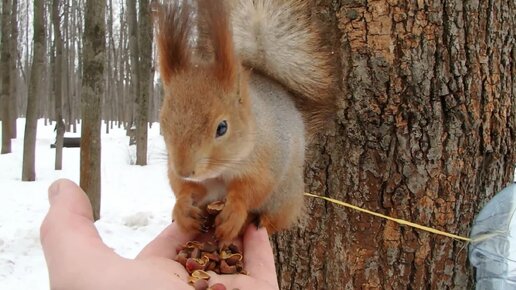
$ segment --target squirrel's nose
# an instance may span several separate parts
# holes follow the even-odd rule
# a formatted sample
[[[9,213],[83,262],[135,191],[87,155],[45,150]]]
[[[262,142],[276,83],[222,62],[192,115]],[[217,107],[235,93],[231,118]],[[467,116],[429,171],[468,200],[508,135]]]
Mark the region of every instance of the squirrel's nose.
[[[178,175],[182,178],[189,178],[195,175],[195,171],[190,169],[182,169],[177,171]]]

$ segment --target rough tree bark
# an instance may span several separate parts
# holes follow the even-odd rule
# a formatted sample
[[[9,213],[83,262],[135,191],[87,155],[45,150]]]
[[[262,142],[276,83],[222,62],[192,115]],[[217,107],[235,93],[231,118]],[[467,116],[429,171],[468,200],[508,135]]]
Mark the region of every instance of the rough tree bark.
[[[80,181],[81,188],[85,191],[89,198],[92,205],[94,219],[96,220],[100,217],[101,185],[101,141],[100,137],[101,127],[101,114],[100,99],[103,94],[104,88],[103,77],[104,73],[105,53],[105,5],[104,1],[98,0],[86,0],[85,8],[85,25],[83,45],[83,66],[81,100],[81,110],[82,120],[81,124]]]
[[[33,9],[34,13],[33,24],[33,54],[29,84],[26,114],[26,120],[24,134],[23,163],[22,168],[22,181],[34,181],[36,177],[35,170],[35,152],[37,125],[37,114],[38,96],[41,96],[42,77],[41,72],[45,65],[44,57],[45,51],[44,3],[44,0],[34,0]]]
[[[2,70],[0,73],[0,99],[2,103],[0,107],[2,110],[2,142],[0,154],[4,154],[11,153],[11,123],[12,121],[10,117],[10,100],[12,96],[10,93],[11,75],[8,70]],[[9,12],[11,5],[10,0],[3,0],[2,3],[1,36],[0,45],[0,55],[1,67],[6,68],[10,66],[11,51],[9,27],[9,21],[10,17]]]
[[[52,11],[52,19],[54,31],[55,64],[54,65],[54,78],[55,110],[56,132],[55,165],[55,170],[62,170],[63,145],[63,141],[65,130],[65,125],[63,121],[62,107],[62,85],[63,73],[62,75],[63,67],[63,42],[60,25],[61,19],[59,5],[60,0],[53,0]]]
[[[333,46],[341,61],[343,93],[338,98],[335,126],[310,148],[311,159],[306,168],[307,191],[340,199],[371,210],[465,236],[469,233],[472,221],[484,203],[512,180],[516,158],[516,60],[515,39],[516,9],[514,1],[413,1],[393,0],[343,1],[313,0],[313,12],[321,22],[329,26],[327,38],[334,41]],[[280,284],[283,289],[469,289],[474,284],[464,243],[402,226],[318,200],[307,199],[307,225],[273,237]]]

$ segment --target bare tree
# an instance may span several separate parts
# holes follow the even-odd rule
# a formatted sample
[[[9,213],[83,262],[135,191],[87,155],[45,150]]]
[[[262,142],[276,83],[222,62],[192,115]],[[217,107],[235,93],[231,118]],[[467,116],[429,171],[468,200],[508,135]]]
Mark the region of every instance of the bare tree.
[[[82,119],[81,128],[81,155],[80,185],[87,194],[92,204],[94,220],[96,220],[100,217],[101,177],[101,141],[100,137],[101,125],[101,114],[100,99],[104,92],[104,85],[103,80],[106,50],[105,45],[105,1],[97,0],[86,0],[83,57],[83,66],[84,72],[82,77],[81,108]]]
[[[10,94],[9,103],[10,133],[12,139],[17,138],[17,127],[18,107],[17,109],[18,91],[17,86],[19,75],[16,62],[18,57],[18,21],[17,17],[18,11],[18,0],[12,0],[10,20],[11,24],[11,32],[10,41],[11,47],[10,49],[12,54],[9,61],[9,70],[11,75],[10,80]]]
[[[140,24],[137,20],[136,7],[136,0],[128,0],[127,4],[129,31],[130,61],[131,63],[131,80],[134,93],[136,97],[137,110],[136,125],[136,142],[137,154],[136,165],[146,165],[147,161],[147,134],[148,112],[148,90],[150,70],[150,55],[149,48],[152,40],[149,34],[152,33],[150,22],[149,4],[148,1],[140,0]]]
[[[127,22],[128,22],[127,17],[126,5],[124,5],[124,0],[121,0],[120,5],[120,33],[118,45],[118,55],[119,77],[117,81],[119,86],[117,88],[121,97],[118,99],[120,100],[119,121],[125,125],[123,126],[130,128],[128,127],[132,126],[132,117],[129,117],[132,111],[132,106],[133,102],[126,102],[127,90],[129,79],[128,54],[122,52],[128,51],[128,47]],[[129,122],[131,125],[127,125]]]
[[[56,137],[55,170],[61,170],[62,168],[63,142],[65,127],[63,120],[62,107],[62,83],[63,73],[62,75],[63,67],[63,41],[61,31],[61,27],[60,5],[59,7],[60,0],[53,0],[52,11],[52,17],[54,36],[55,59],[54,68],[54,92],[56,131]]]
[[[130,85],[129,89],[130,93],[134,98],[129,104],[128,108],[129,118],[128,132],[132,131],[133,126],[135,125],[134,110],[137,98],[140,94],[140,87],[141,83],[139,81],[139,58],[137,22],[136,0],[126,0],[127,8],[126,12],[127,14],[127,22],[128,28],[127,43],[129,47],[129,53],[126,57],[126,65],[127,73],[126,77]]]
[[[71,45],[70,30],[75,29],[70,27],[70,19],[72,10],[71,5],[72,4],[70,0],[66,0],[63,6],[63,17],[64,15],[63,24],[63,59],[63,66],[64,77],[61,79],[64,81],[62,99],[62,114],[67,129],[69,128],[71,120],[70,115],[71,107],[71,103],[70,101],[72,92],[71,91],[71,83],[73,68],[72,61],[70,60],[71,54]]]
[[[137,156],[136,165],[147,165],[147,145],[148,133],[149,111],[149,106],[150,86],[152,82],[152,38],[153,34],[149,0],[140,0],[139,10],[138,39],[139,43],[138,47],[139,51],[139,73],[140,91],[137,97],[138,110],[136,139],[137,137]]]
[[[28,97],[29,86],[30,76],[30,68],[31,68],[30,64],[31,58],[33,51],[31,53],[32,46],[29,41],[29,4],[30,1],[25,1],[25,21],[24,38],[26,46],[25,52],[24,63],[24,84],[25,92],[27,96],[22,102],[22,110],[24,115],[27,111],[26,104]]]
[[[121,95],[119,77],[119,61],[118,61],[120,53],[118,52],[117,45],[115,41],[115,34],[113,27],[114,23],[113,8],[113,0],[109,0],[109,8],[110,6],[108,22],[110,25],[108,26],[109,42],[109,50],[112,69],[109,79],[111,92],[111,98],[110,106],[111,120],[115,120],[120,121],[118,113],[119,107],[123,104],[120,100]],[[118,38],[121,34],[120,29],[118,31]],[[119,23],[120,27],[121,27],[121,23]]]
[[[52,126],[52,122],[55,118],[55,90],[54,81],[55,53],[54,54],[55,49],[54,35],[52,21],[52,1],[45,1],[44,4],[45,9],[44,13],[44,23],[46,31],[46,45],[47,49],[46,52],[44,73],[42,75],[44,87],[45,98],[40,98],[40,108],[39,117],[44,117],[45,127],[49,121]]]
[[[81,34],[80,27],[82,26],[81,13],[82,10],[80,1],[76,0],[70,0],[70,5],[68,6],[71,16],[70,21],[70,25],[64,25],[67,29],[67,58],[68,66],[67,71],[69,72],[67,81],[68,93],[66,97],[67,121],[69,128],[72,127],[74,132],[76,132],[76,121],[78,117],[78,111],[80,111],[80,106],[77,108],[80,103],[80,76],[82,65],[80,61],[81,47]],[[68,21],[68,17],[65,17],[65,21]]]
[[[12,153],[11,144],[11,121],[9,110],[10,112],[10,104],[12,96],[10,93],[11,77],[11,73],[5,69],[1,71],[0,95],[2,114],[2,143],[1,154]],[[1,21],[0,60],[1,67],[6,68],[10,67],[11,51],[11,46],[10,42],[11,38],[9,30],[9,20],[10,0],[2,0],[2,17]]]
[[[22,181],[34,181],[36,177],[35,170],[35,154],[37,123],[37,108],[38,100],[37,96],[41,94],[41,71],[44,66],[45,42],[44,11],[43,0],[34,0],[33,11],[34,11],[33,26],[33,55],[27,104],[26,121],[24,135],[23,164],[22,169]]]

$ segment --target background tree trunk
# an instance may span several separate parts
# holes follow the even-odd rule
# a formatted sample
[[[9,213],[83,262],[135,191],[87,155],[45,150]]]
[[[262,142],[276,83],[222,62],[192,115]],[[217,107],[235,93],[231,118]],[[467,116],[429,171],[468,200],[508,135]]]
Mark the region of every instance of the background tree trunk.
[[[60,25],[60,18],[61,20],[59,5],[60,0],[53,0],[52,12],[52,16],[54,31],[55,62],[54,69],[54,86],[55,108],[56,132],[55,170],[62,170],[63,142],[65,129],[65,125],[63,121],[62,106],[62,81],[63,73],[62,75],[63,67],[63,42]]]
[[[147,154],[149,111],[149,98],[150,92],[149,87],[153,80],[151,72],[152,60],[152,40],[153,32],[152,27],[149,0],[139,0],[139,10],[138,37],[139,44],[138,46],[139,52],[139,67],[140,71],[139,73],[140,91],[137,97],[137,106],[138,110],[137,117],[137,129],[136,133],[137,145],[137,156],[136,165],[147,165]]]
[[[136,165],[146,165],[147,161],[147,143],[148,93],[146,89],[143,85],[148,85],[148,77],[145,73],[150,74],[147,63],[149,62],[150,55],[147,48],[151,41],[150,36],[145,34],[152,33],[150,23],[150,19],[145,19],[150,17],[148,1],[140,0],[140,18],[138,22],[137,18],[136,5],[136,0],[127,0],[127,6],[129,33],[130,61],[131,65],[131,78],[132,90],[134,94],[137,112],[136,117]],[[144,58],[144,52],[148,55]]]
[[[17,84],[19,76],[18,69],[17,71],[16,61],[18,57],[18,26],[17,22],[18,20],[17,16],[18,10],[18,0],[12,0],[10,20],[11,30],[10,45],[11,43],[11,56],[9,60],[9,70],[11,75],[10,80],[10,96],[9,101],[10,135],[12,139],[17,138],[17,124],[18,110],[17,106],[18,94]]]
[[[11,75],[9,70],[5,69],[0,72],[1,81],[0,86],[0,99],[2,103],[0,107],[2,110],[2,137],[1,154],[11,153],[11,130],[10,105],[10,100],[12,96],[10,93]],[[9,13],[11,6],[10,0],[2,0],[2,7],[1,29],[0,52],[1,67],[6,68],[10,67],[11,51],[9,27],[9,21],[10,17]]]
[[[100,99],[104,91],[104,85],[103,81],[105,60],[105,1],[97,0],[86,0],[84,40],[83,45],[83,64],[84,72],[82,76],[81,111],[82,116],[81,129],[81,144],[80,161],[81,165],[80,176],[80,185],[87,194],[92,204],[94,219],[96,220],[100,217],[101,185],[101,141],[100,137],[101,127],[101,104]]]
[[[42,77],[41,72],[44,67],[45,39],[44,14],[44,0],[34,0],[34,4],[33,9],[34,13],[33,24],[33,44],[34,44],[30,78],[29,85],[24,136],[23,162],[22,171],[22,181],[35,181],[35,152],[38,111],[37,113],[38,103],[38,96],[41,96],[41,79]]]
[[[485,202],[512,180],[516,161],[515,32],[516,10],[514,1],[393,1],[389,0],[345,1],[313,0],[313,10],[322,25],[330,25],[326,35],[341,61],[343,94],[338,97],[338,111],[334,128],[312,145],[306,171],[307,191],[335,198],[375,211],[468,237],[473,218]],[[277,261],[280,287],[288,289],[471,289],[473,280],[464,243],[406,227],[318,200],[307,198],[307,225],[273,237]]]

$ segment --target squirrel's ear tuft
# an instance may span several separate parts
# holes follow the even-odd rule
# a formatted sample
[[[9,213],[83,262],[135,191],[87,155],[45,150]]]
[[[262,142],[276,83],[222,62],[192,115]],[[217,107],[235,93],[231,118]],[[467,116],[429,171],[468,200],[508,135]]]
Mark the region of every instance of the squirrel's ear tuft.
[[[161,5],[157,4],[153,7],[154,13],[157,19],[157,46],[159,54],[159,66],[162,80],[166,85],[170,80],[171,76],[184,70],[190,65],[190,53],[188,43],[188,39],[192,23],[191,19],[192,15],[191,8],[187,3],[187,1],[183,1],[180,6],[176,1],[172,1],[167,4]]]
[[[223,3],[225,1],[217,0],[199,0],[199,7],[201,15],[206,18],[206,26],[207,32],[212,42],[215,61],[215,72],[217,77],[226,88],[231,88],[234,84],[237,66],[232,37],[229,22],[229,17]]]

